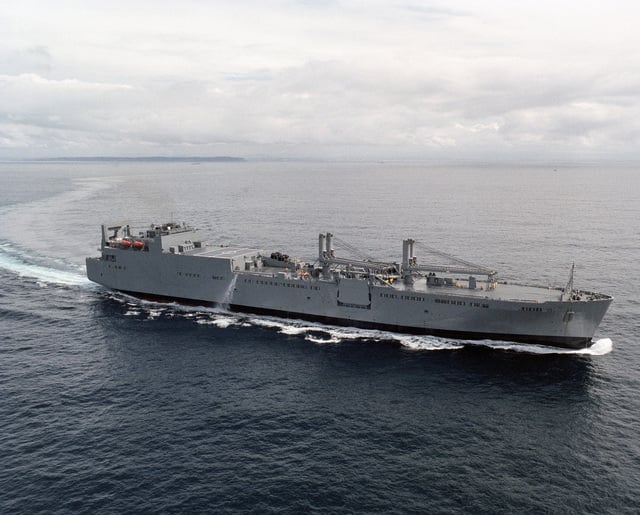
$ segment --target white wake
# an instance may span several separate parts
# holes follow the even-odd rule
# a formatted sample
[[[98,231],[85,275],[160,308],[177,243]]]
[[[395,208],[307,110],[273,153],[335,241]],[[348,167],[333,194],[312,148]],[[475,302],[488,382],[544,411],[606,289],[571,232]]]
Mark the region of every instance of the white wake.
[[[91,283],[86,277],[83,270],[74,266],[75,270],[70,269],[72,265],[65,265],[52,259],[50,265],[45,263],[46,259],[32,256],[21,250],[7,243],[0,243],[0,268],[8,271],[20,277],[29,278],[34,280],[42,285],[51,284],[74,286],[87,285]]]

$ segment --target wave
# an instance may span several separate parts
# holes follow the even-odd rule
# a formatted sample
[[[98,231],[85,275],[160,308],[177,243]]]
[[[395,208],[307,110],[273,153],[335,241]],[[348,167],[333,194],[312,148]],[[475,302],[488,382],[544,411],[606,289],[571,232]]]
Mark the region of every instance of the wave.
[[[117,183],[116,179],[103,180],[94,178],[73,180],[73,187],[57,193],[49,197],[3,207],[0,211],[3,221],[0,227],[0,268],[21,277],[35,280],[39,285],[45,287],[51,284],[67,286],[78,286],[92,284],[86,277],[83,263],[79,262],[78,256],[85,255],[84,249],[70,253],[65,245],[60,245],[61,233],[66,233],[68,227],[75,227],[74,220],[81,208],[80,202],[89,199]]]
[[[127,305],[126,316],[140,316],[151,320],[163,315],[172,318],[192,319],[199,325],[210,325],[223,329],[231,327],[258,327],[275,330],[281,334],[289,336],[299,336],[315,344],[338,344],[345,341],[389,342],[396,343],[409,350],[422,351],[458,350],[473,347],[515,352],[529,354],[556,354],[600,356],[610,353],[614,347],[610,338],[599,339],[590,346],[583,349],[568,349],[539,345],[490,340],[455,340],[425,335],[415,335],[328,325],[293,319],[286,319],[270,316],[248,315],[229,312],[223,308],[211,308],[181,305],[176,303],[166,304],[142,300],[119,293],[109,293],[110,298]]]
[[[16,249],[23,249],[37,256],[46,256],[51,260],[63,260],[67,263],[81,264],[84,256],[95,251],[95,245],[98,223],[91,225],[92,233],[88,233],[88,223],[94,216],[95,205],[89,201],[118,182],[111,178],[102,181],[95,178],[74,179],[69,188],[47,197],[1,207],[0,214],[3,222],[0,226],[0,240],[8,243]]]
[[[476,345],[484,346],[496,349],[533,354],[589,355],[592,356],[601,356],[610,353],[613,349],[613,341],[609,338],[603,338],[591,343],[589,347],[578,349],[571,349],[547,346],[542,345],[517,343],[505,341],[494,341],[484,340],[475,342]],[[470,341],[468,344],[474,343]]]
[[[50,284],[69,286],[82,286],[91,284],[84,274],[83,269],[58,259],[45,258],[35,254],[31,254],[7,242],[0,242],[0,268],[8,271],[20,277],[33,279],[42,286]]]

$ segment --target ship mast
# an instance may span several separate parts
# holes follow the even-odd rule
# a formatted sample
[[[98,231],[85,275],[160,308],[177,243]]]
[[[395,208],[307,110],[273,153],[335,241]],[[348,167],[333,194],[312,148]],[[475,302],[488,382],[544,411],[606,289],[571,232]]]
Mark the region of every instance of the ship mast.
[[[575,261],[572,265],[568,282],[565,288],[564,293],[570,301],[573,294],[574,283],[574,279]]]
[[[384,262],[367,259],[355,259],[336,257],[333,246],[334,236],[329,232],[319,234],[318,256],[318,260],[322,267],[322,272],[325,277],[329,278],[331,275],[331,264],[340,267],[345,267],[360,271],[360,273],[369,274],[372,272],[384,272],[388,273],[397,269],[397,265],[394,263]],[[355,249],[348,244],[348,248]]]
[[[495,287],[495,277],[498,273],[494,269],[474,264],[438,250],[420,244],[422,249],[444,260],[440,263],[419,263],[415,253],[416,241],[412,239],[403,240],[402,262],[400,267],[395,263],[376,261],[369,259],[355,259],[336,257],[333,247],[334,236],[328,232],[319,234],[318,247],[318,260],[322,268],[322,273],[327,278],[331,276],[331,265],[358,269],[363,273],[401,273],[402,277],[406,284],[413,284],[415,274],[435,272],[448,273],[462,275],[466,274],[473,275],[486,275],[491,288]],[[357,251],[352,246],[346,245],[353,252]]]

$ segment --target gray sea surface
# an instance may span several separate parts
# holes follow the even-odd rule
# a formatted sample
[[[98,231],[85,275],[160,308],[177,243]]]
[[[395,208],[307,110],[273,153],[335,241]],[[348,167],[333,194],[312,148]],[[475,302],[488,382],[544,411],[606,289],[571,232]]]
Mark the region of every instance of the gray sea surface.
[[[110,162],[0,163],[0,513],[278,512],[439,513],[553,512],[635,513],[640,505],[640,348],[638,282],[640,275],[640,175],[635,167],[436,166],[417,163]],[[408,237],[471,261],[497,268],[502,278],[547,285],[564,285],[575,262],[575,287],[611,294],[616,298],[587,351],[578,352],[497,342],[469,342],[331,327],[267,317],[239,316],[222,310],[149,303],[113,293],[85,280],[84,257],[98,255],[100,223],[125,221],[139,227],[170,220],[188,222],[205,230],[213,241],[265,248],[314,261],[319,232],[329,231],[372,258],[400,260],[402,240]]]

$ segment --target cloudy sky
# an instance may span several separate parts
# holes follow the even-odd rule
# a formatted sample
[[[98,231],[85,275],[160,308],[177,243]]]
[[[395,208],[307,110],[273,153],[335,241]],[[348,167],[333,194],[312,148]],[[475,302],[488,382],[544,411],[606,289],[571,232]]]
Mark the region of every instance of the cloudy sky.
[[[493,0],[390,0],[208,1],[202,0],[0,1],[0,158],[69,156],[224,155],[276,158],[493,160],[640,160],[640,1]]]

